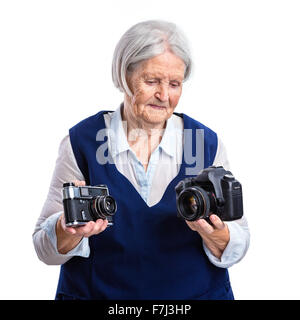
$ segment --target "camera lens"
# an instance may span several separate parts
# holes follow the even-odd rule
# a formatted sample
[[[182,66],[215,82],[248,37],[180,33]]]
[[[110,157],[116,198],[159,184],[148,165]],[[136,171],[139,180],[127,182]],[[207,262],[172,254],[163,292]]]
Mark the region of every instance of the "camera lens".
[[[114,215],[114,214],[116,211],[116,204],[115,200],[111,197],[110,196],[106,196],[105,198],[104,196],[103,202],[103,206],[104,210],[107,214],[108,215]]]
[[[113,216],[115,214],[117,207],[116,203],[113,197],[109,196],[98,196],[100,197],[95,197],[92,202],[92,211],[96,219],[100,218],[104,219],[109,216]]]
[[[190,195],[192,196],[188,199],[187,200],[187,206],[190,211],[194,214],[198,212],[199,204],[198,206],[197,201],[193,195]]]
[[[190,221],[194,221],[200,218],[207,217],[210,209],[210,203],[209,198],[205,190],[199,187],[195,186],[193,187],[187,188],[180,193],[177,199],[177,206],[179,214],[186,220]]]

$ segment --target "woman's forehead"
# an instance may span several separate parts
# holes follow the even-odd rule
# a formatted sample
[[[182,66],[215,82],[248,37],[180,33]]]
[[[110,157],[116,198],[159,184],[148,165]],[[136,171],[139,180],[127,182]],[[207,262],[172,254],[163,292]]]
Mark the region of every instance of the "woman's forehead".
[[[169,52],[166,52],[162,54],[144,61],[140,66],[140,74],[152,77],[162,77],[169,76],[182,78],[184,77],[185,65],[182,59],[173,54]]]
[[[161,79],[168,78],[170,79],[182,81],[184,77],[184,70],[179,72],[176,72],[176,70],[166,70],[165,72],[152,70],[148,72],[145,70],[141,73],[141,77],[147,79],[151,78],[154,79]]]

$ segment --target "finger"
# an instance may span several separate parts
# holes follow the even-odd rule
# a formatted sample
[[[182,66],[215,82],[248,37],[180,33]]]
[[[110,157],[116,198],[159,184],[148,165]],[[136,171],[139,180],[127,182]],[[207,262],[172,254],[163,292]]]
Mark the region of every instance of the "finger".
[[[94,221],[90,221],[84,226],[77,229],[79,229],[78,231],[81,235],[85,237],[90,237],[88,236],[92,235],[95,225],[95,222]]]
[[[89,222],[83,226],[77,227],[66,227],[65,231],[73,235],[81,236],[85,236],[85,235],[90,233],[93,228],[94,221],[91,221]]]
[[[101,232],[105,230],[107,228],[108,224],[108,220],[106,219],[105,219],[102,226],[101,231]]]
[[[107,225],[107,220],[99,219],[95,221],[97,222],[91,221],[79,231],[84,237],[90,237],[90,236],[98,234],[106,229]]]
[[[195,221],[186,221],[186,222],[193,231],[196,231],[200,233],[201,234],[209,234],[213,232],[214,230],[214,228],[207,222],[203,219],[199,219]]]
[[[92,221],[89,222],[83,226],[74,228],[75,227],[65,227],[65,231],[73,235],[81,236],[85,237],[89,237],[92,235],[98,234],[106,229],[108,224],[108,220],[107,219],[103,220],[104,219],[98,219],[96,222]]]
[[[197,230],[198,225],[197,227],[193,222],[186,220],[185,221],[190,228],[191,229],[194,231],[198,231]]]
[[[225,224],[217,215],[213,214],[210,216],[210,220],[215,228],[220,230],[224,229],[225,225]]]
[[[104,220],[102,219],[97,219],[95,222],[93,229],[91,231],[91,235],[93,234],[97,234],[101,232],[103,230]]]
[[[76,180],[72,182],[76,185],[74,186],[85,186],[86,184],[86,182],[84,181],[78,180]]]
[[[108,224],[108,220],[106,219],[102,220],[104,219],[98,219],[96,222],[94,232],[95,230],[95,234],[97,234],[104,231],[106,228]]]
[[[211,234],[214,230],[213,226],[212,226],[206,221],[204,220],[206,219],[200,219],[195,222],[199,225],[198,226],[199,229],[198,229],[200,233]]]

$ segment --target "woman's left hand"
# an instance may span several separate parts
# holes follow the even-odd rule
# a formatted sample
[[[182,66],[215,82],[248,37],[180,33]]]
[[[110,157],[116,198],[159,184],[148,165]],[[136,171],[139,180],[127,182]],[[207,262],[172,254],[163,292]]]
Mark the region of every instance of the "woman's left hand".
[[[228,227],[217,215],[213,214],[210,217],[211,225],[203,219],[199,219],[195,221],[185,221],[188,225],[193,231],[197,231],[202,238],[206,246],[211,252],[214,256],[220,259],[230,239],[230,235]]]

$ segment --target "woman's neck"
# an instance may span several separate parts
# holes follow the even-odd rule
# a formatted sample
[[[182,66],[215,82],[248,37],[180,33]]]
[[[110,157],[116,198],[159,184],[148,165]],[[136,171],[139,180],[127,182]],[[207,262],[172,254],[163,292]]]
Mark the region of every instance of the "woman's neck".
[[[124,128],[127,138],[128,143],[131,148],[135,153],[140,162],[142,163],[146,171],[152,152],[156,149],[160,142],[161,142],[164,131],[165,124],[153,125],[145,123],[136,119],[129,114],[123,106],[121,109],[121,114],[123,122]]]

